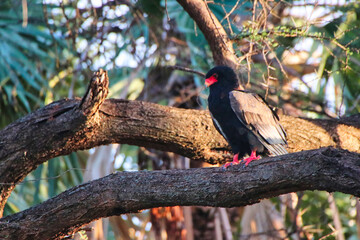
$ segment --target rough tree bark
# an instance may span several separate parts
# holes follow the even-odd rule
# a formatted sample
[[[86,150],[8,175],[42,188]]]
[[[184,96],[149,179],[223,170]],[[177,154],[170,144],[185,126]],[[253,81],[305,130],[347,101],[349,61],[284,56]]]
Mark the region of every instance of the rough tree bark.
[[[144,102],[118,100],[112,99],[104,101],[107,93],[108,79],[105,71],[100,70],[92,78],[87,92],[82,100],[66,100],[55,102],[28,115],[11,124],[0,132],[0,178],[4,205],[13,187],[41,163],[51,158],[78,150],[114,142],[134,144],[174,152],[195,159],[201,159],[212,163],[224,161],[229,156],[221,151],[228,148],[226,143],[213,127],[210,116],[206,111],[177,109]],[[359,154],[338,150],[320,150],[311,152],[304,152],[278,157],[272,161],[278,160],[282,162],[277,168],[271,160],[260,161],[251,168],[264,164],[264,170],[254,169],[260,173],[250,181],[250,168],[240,171],[248,174],[238,181],[256,182],[253,189],[243,186],[237,190],[237,184],[231,184],[233,178],[227,178],[227,182],[215,182],[213,187],[219,191],[190,200],[193,196],[183,201],[173,201],[174,191],[162,196],[164,190],[157,191],[153,188],[160,188],[158,176],[166,175],[170,178],[160,180],[167,188],[175,184],[185,184],[181,187],[187,186],[193,181],[194,186],[203,187],[195,184],[207,179],[207,170],[191,170],[180,173],[184,178],[176,182],[178,171],[172,171],[161,173],[139,173],[139,175],[120,175],[118,179],[126,179],[116,184],[123,187],[124,197],[114,208],[112,200],[114,196],[107,192],[103,192],[93,201],[103,201],[104,208],[100,208],[103,213],[86,214],[91,206],[99,206],[99,202],[84,204],[83,194],[92,194],[90,188],[78,187],[68,192],[72,199],[69,203],[77,205],[80,209],[75,210],[69,205],[60,211],[59,203],[63,197],[57,197],[27,211],[2,219],[1,234],[6,233],[10,239],[21,231],[21,225],[40,230],[39,225],[51,222],[46,212],[50,209],[51,216],[61,219],[64,210],[70,217],[76,212],[83,212],[83,218],[64,221],[67,225],[51,230],[44,230],[28,233],[29,239],[36,236],[63,236],[82,225],[102,216],[135,211],[150,207],[174,205],[191,205],[230,206],[251,204],[263,197],[268,197],[291,191],[310,189],[318,189],[332,191],[340,191],[358,196],[359,183],[358,178]],[[289,151],[298,151],[325,146],[334,146],[360,153],[360,114],[343,120],[321,120],[301,119],[283,116],[281,122],[289,134]],[[132,185],[126,188],[125,183],[135,178],[143,179],[138,183],[147,187],[148,193],[136,190],[135,195],[128,196],[127,193],[136,188]],[[128,201],[136,203],[148,195],[157,199],[164,199],[160,203],[147,200],[141,204],[127,209]],[[243,192],[236,200],[238,204],[223,200],[228,196],[238,192]],[[308,183],[298,181],[304,180],[303,169],[313,169],[305,171],[310,179]],[[216,178],[222,179],[221,174],[229,175],[218,170],[211,170],[217,174]],[[277,173],[273,188],[269,175]],[[34,221],[38,218],[38,226],[30,226],[28,222]],[[190,178],[196,171],[201,171],[197,178]],[[101,187],[112,185],[105,180]],[[152,187],[146,185],[152,178],[155,182],[151,183]],[[207,199],[214,196],[222,201]],[[295,174],[300,174],[298,180],[294,181]],[[202,191],[194,187],[191,191],[197,192]],[[85,190],[78,196],[73,193]],[[58,208],[51,205],[54,200]],[[292,169],[291,176],[286,169]],[[326,162],[322,156],[327,156]],[[302,158],[302,168],[299,162]],[[319,165],[312,165],[314,161]],[[288,163],[283,163],[286,158]],[[343,162],[341,170],[339,166]],[[129,180],[126,176],[132,176]]]
[[[226,65],[231,67],[234,69],[238,68],[239,63],[234,51],[232,42],[229,38],[225,30],[219,21],[209,8],[205,0],[177,0],[177,1],[197,24],[208,42],[210,47],[213,54],[214,61],[216,65]]]
[[[149,208],[164,206],[190,206],[194,205],[203,206],[228,207],[250,205],[263,199],[294,191],[313,190],[339,191],[360,197],[360,155],[343,150],[330,148],[324,148],[315,150],[300,152],[256,161],[244,169],[240,164],[225,171],[220,168],[210,168],[179,170],[120,172],[77,186],[37,206],[16,214],[0,219],[0,233],[3,238],[10,239],[58,239],[75,232],[83,225],[99,218],[134,212]]]

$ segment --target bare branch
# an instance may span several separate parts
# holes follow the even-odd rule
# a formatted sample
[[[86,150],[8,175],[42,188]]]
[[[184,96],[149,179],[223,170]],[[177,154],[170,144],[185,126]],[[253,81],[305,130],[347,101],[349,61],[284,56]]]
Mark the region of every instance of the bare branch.
[[[212,52],[214,60],[216,65],[226,65],[231,67],[235,69],[238,67],[239,63],[233,48],[232,43],[223,27],[219,21],[216,17],[210,10],[207,5],[206,1],[200,0],[177,0],[184,9],[196,23],[199,27],[208,42]]]
[[[10,239],[58,239],[72,233],[85,224],[99,218],[140,211],[145,209],[163,206],[204,206],[227,207],[242,206],[255,203],[263,199],[294,191],[314,190],[338,191],[360,197],[360,167],[359,163],[360,155],[339,149],[324,148],[315,150],[300,152],[256,161],[245,168],[241,165],[235,166],[225,171],[220,168],[211,168],[180,170],[125,172],[119,172],[91,182],[85,183],[68,190],[53,198],[37,206],[4,218],[0,220],[0,228],[1,236]]]
[[[176,65],[174,66],[168,66],[168,68],[182,71],[187,72],[194,73],[204,78],[206,75],[205,73],[195,70],[189,68]]]

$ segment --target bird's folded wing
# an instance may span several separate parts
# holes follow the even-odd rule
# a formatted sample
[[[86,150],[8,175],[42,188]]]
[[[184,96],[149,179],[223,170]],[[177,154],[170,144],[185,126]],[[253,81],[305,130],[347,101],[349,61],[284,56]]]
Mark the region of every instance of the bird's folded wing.
[[[256,135],[258,136],[260,141],[269,149],[272,154],[279,155],[275,152],[287,153],[284,147],[276,146],[277,145],[286,145],[286,134],[282,127],[278,121],[277,117],[270,108],[267,104],[259,95],[252,93],[236,90],[229,92],[229,96],[232,110],[234,111],[240,121],[250,130]],[[280,149],[271,149],[275,147],[276,148],[282,148]]]

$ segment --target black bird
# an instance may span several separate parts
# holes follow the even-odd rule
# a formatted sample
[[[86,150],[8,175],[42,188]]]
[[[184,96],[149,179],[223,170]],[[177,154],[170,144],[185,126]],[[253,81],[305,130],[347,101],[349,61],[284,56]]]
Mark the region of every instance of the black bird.
[[[237,76],[231,68],[226,66],[216,66],[207,73],[205,83],[210,89],[210,94],[208,98],[208,105],[214,125],[230,145],[234,154],[233,162],[224,164],[225,168],[232,164],[239,164],[238,158],[248,154],[248,158],[244,159],[246,167],[252,161],[260,158],[257,153],[267,152],[271,155],[280,155],[288,153],[285,148],[287,144],[285,131],[279,123],[279,119],[277,115],[260,95],[243,90],[241,90]]]

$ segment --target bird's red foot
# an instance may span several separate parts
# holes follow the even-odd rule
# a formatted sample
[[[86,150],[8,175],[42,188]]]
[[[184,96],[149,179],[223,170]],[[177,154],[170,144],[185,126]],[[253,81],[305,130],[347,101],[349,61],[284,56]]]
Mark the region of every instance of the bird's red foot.
[[[261,158],[260,156],[256,156],[256,151],[252,151],[251,155],[247,158],[242,160],[245,162],[245,166],[247,166],[251,161],[260,159]]]
[[[230,166],[233,165],[235,165],[239,164],[238,156],[239,154],[238,153],[234,155],[233,160],[234,161],[226,163],[223,167],[225,169]]]

